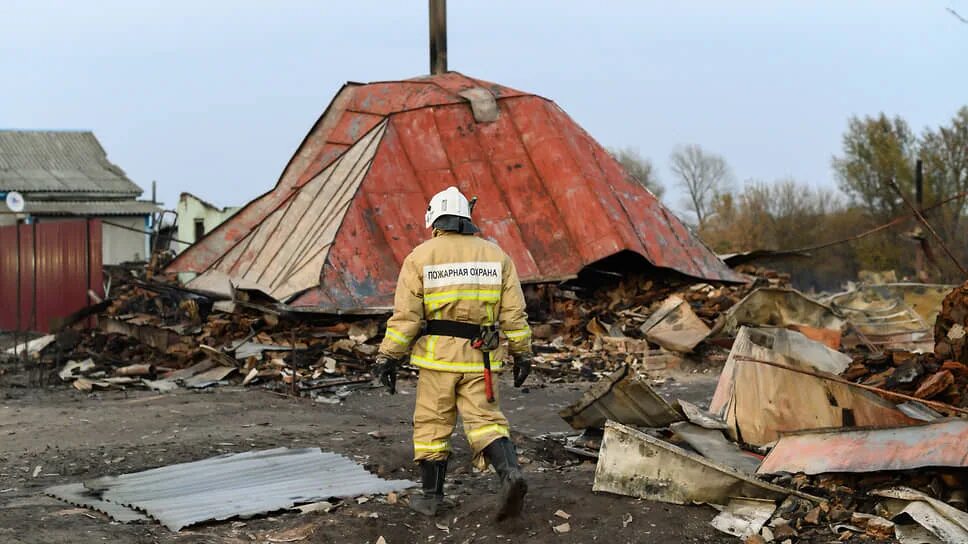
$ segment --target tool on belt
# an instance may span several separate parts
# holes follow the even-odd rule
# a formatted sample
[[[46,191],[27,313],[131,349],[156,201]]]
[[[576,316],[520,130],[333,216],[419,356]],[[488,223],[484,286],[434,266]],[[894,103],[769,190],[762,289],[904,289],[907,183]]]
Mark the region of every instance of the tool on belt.
[[[499,331],[496,325],[481,325],[449,320],[428,320],[423,334],[427,335],[448,336],[466,339],[470,341],[470,346],[483,352],[483,358],[486,400],[491,403],[495,401],[490,361],[490,352],[495,351],[500,345]]]

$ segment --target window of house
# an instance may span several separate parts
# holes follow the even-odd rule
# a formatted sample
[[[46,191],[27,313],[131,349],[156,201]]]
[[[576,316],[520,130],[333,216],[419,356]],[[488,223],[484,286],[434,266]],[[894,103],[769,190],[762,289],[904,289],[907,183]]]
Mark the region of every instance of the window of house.
[[[194,219],[194,241],[199,241],[203,237],[205,233],[204,220],[202,219]]]

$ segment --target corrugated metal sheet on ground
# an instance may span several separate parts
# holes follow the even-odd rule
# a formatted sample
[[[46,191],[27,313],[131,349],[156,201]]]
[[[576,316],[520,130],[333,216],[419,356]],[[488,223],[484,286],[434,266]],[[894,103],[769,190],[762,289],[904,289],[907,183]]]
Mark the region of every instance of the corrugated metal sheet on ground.
[[[41,131],[5,130],[0,132],[0,191],[47,192],[76,192],[110,194],[137,197],[143,190],[130,180],[121,169],[108,160],[106,153],[92,132],[84,131]]]
[[[44,490],[45,494],[73,505],[92,509],[102,513],[119,522],[126,523],[145,521],[149,519],[137,511],[122,505],[103,500],[85,487],[83,483],[70,484],[50,487]]]
[[[330,311],[391,306],[396,279],[403,258],[430,234],[422,222],[429,197],[452,184],[480,200],[474,216],[484,236],[499,243],[512,257],[524,282],[537,282],[572,277],[586,266],[625,250],[639,254],[652,264],[708,280],[742,281],[649,192],[631,179],[614,158],[550,100],[453,73],[414,80],[344,86],[290,162],[275,190],[257,199],[171,263],[168,270],[201,272],[215,270],[243,283],[255,279],[261,289],[279,296],[307,291],[290,303],[294,306]],[[476,123],[469,102],[457,93],[478,87],[494,94],[500,113],[495,122]],[[305,221],[308,210],[324,207],[317,194],[336,194],[352,188],[346,210],[334,207],[324,225]],[[358,171],[339,167],[333,162],[346,153],[371,154],[371,138],[376,147],[360,180]],[[279,226],[295,229],[297,241],[287,244],[265,237]],[[281,270],[283,281],[271,279]]]
[[[145,513],[174,531],[199,522],[260,514],[333,497],[350,497],[404,490],[417,484],[404,480],[384,480],[366,471],[363,467],[340,455],[315,448],[293,449],[277,448],[268,450],[225,455],[195,462],[172,465],[136,473],[96,479],[85,483],[86,487],[106,501],[134,508]]]
[[[907,470],[922,467],[968,467],[968,419],[950,419],[927,424],[883,429],[831,430],[783,435],[757,471],[760,475],[781,472],[815,474],[838,472],[874,472],[888,470]]]

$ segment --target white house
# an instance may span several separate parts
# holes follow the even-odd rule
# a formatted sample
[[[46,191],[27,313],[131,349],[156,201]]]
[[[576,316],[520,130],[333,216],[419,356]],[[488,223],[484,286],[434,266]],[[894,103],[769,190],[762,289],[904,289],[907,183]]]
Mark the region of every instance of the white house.
[[[220,208],[190,193],[182,192],[176,209],[177,215],[177,231],[176,240],[170,245],[174,252],[179,253],[200,239],[238,211],[241,208],[237,206]]]

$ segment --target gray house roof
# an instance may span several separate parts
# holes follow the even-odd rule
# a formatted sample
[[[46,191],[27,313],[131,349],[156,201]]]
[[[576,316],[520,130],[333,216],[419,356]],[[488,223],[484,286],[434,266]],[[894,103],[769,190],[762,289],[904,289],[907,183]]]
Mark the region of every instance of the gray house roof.
[[[135,198],[142,193],[142,189],[128,178],[122,169],[108,161],[106,153],[92,132],[86,131],[52,131],[0,130],[0,191],[17,191],[25,193],[45,193],[47,198],[93,199]]]
[[[157,204],[149,202],[133,200],[90,200],[78,201],[56,200],[26,200],[24,213],[32,215],[45,216],[125,216],[154,214],[162,210]]]

